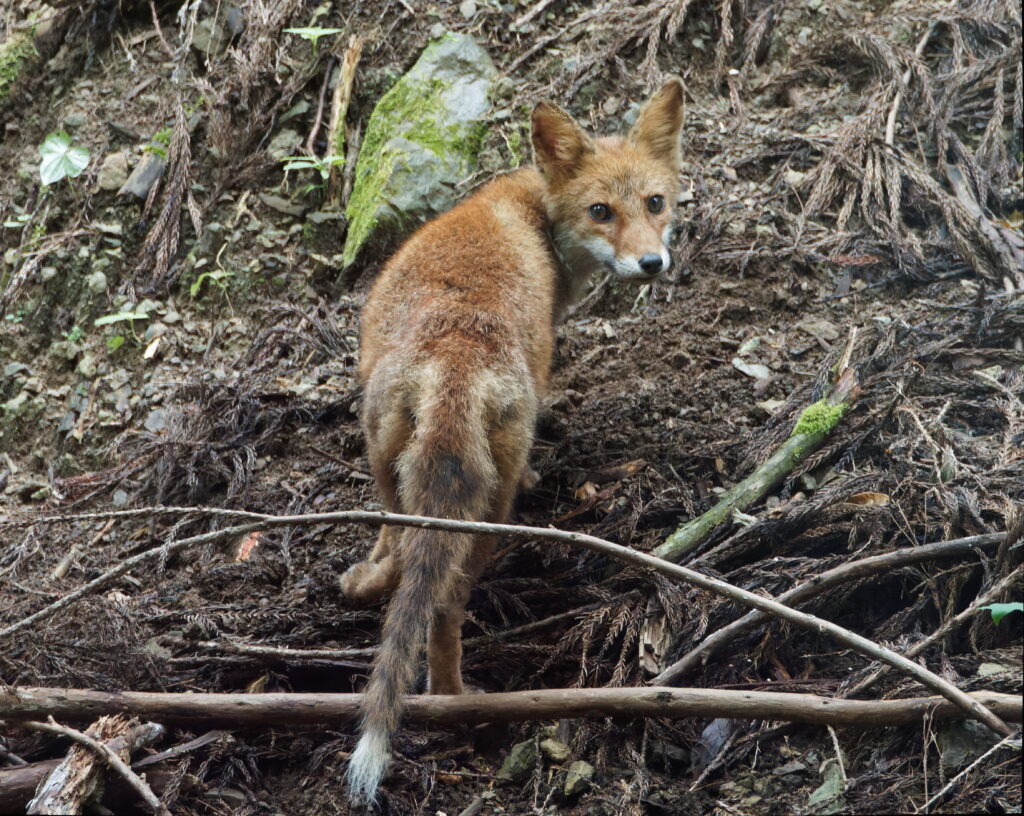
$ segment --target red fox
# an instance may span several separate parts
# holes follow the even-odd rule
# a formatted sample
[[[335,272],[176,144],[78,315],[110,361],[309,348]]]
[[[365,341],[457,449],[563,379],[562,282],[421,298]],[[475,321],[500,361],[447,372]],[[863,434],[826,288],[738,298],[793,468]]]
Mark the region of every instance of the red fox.
[[[647,283],[668,269],[671,210],[677,194],[684,86],[673,77],[648,101],[627,135],[592,139],[567,112],[548,102],[537,104],[531,118],[536,167],[515,170],[490,182],[463,203],[419,229],[388,262],[374,285],[362,313],[360,377],[365,387],[363,417],[370,463],[386,511],[501,523],[507,520],[518,487],[533,475],[528,465],[538,404],[548,385],[557,322],[581,296],[592,272],[605,268],[625,282]],[[403,697],[413,686],[424,640],[428,657],[430,694],[461,694],[461,629],[468,595],[495,549],[494,537],[384,526],[369,558],[351,567],[341,580],[347,598],[363,604],[392,593],[383,624],[382,642],[364,697],[362,733],[347,770],[349,794],[354,802],[373,803],[390,758],[390,742],[399,725]]]

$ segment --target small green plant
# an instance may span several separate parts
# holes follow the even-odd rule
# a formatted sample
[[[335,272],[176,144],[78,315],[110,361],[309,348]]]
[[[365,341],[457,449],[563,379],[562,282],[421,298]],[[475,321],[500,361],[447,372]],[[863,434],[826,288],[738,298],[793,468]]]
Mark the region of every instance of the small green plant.
[[[38,149],[42,157],[39,169],[42,184],[49,185],[67,178],[74,178],[80,175],[88,166],[90,155],[88,148],[72,145],[70,136],[63,130],[48,135]]]
[[[6,228],[15,229],[22,229],[31,219],[32,215],[29,213],[21,213],[14,216],[13,218],[3,222],[3,226]]]
[[[316,59],[318,40],[323,36],[341,33],[344,29],[338,28],[308,27],[302,28],[289,28],[283,29],[284,32],[297,35],[309,41],[312,46],[312,56]]]
[[[15,312],[11,313],[7,313],[4,317],[5,320],[13,324],[18,324],[24,319],[26,312],[24,308],[20,308]]]
[[[307,193],[314,189],[323,188],[330,174],[332,168],[342,166],[345,161],[345,156],[334,154],[329,154],[322,157],[314,156],[292,156],[282,159],[284,172],[305,170],[309,169],[314,170],[320,175],[321,180],[319,184],[308,184],[301,192]]]
[[[235,273],[222,269],[218,269],[201,273],[190,286],[190,294],[192,298],[196,298],[200,292],[204,281],[208,281],[217,286],[225,297],[227,296],[227,281],[231,278],[235,276]]]
[[[161,158],[166,160],[168,155],[168,151],[174,130],[168,126],[157,131],[154,135],[151,143],[147,144],[142,147],[142,151],[155,154]]]
[[[1018,602],[1012,602],[1010,603],[995,603],[980,607],[990,611],[994,623],[998,625],[1004,617],[1013,612],[1024,612],[1024,603]]]
[[[141,344],[141,339],[135,331],[134,321],[148,319],[148,314],[144,312],[138,312],[124,311],[116,313],[105,315],[98,318],[94,321],[94,326],[101,326],[110,325],[122,322],[128,322],[130,332],[136,341]],[[118,335],[107,340],[107,346],[113,352],[125,342],[125,337]],[[119,339],[119,342],[113,343]]]
[[[82,338],[84,333],[81,327],[76,324],[68,331],[61,333],[64,339],[72,343],[77,343]]]

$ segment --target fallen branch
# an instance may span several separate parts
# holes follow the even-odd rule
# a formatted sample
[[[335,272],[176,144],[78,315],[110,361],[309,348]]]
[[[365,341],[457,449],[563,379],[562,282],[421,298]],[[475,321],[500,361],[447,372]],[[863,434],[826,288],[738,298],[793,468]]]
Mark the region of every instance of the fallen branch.
[[[328,131],[328,142],[327,155],[345,156],[345,120],[352,92],[357,66],[361,56],[363,45],[363,38],[358,35],[351,35],[341,65],[338,81],[333,94]],[[343,178],[336,165],[332,164],[329,171],[328,188],[328,199],[332,207],[338,207],[342,200]]]
[[[274,516],[235,510],[179,508],[181,512],[200,512],[223,517],[257,519],[261,521],[200,535],[144,551],[95,579],[78,590],[1,631],[0,638],[50,615],[86,594],[98,585],[104,586],[142,560],[181,549],[186,545],[237,535],[255,530],[300,524],[347,523],[400,526],[540,539],[575,545],[620,561],[653,570],[760,610],[769,612],[800,627],[823,633],[859,652],[896,668],[947,698],[998,733],[1006,735],[1012,732],[1007,725],[960,689],[917,663],[829,621],[794,610],[780,603],[687,568],[606,540],[584,534],[547,528],[441,519],[373,511],[346,511],[285,516]],[[79,515],[78,520],[112,517],[109,513]],[[37,523],[51,523],[68,517],[53,517]],[[136,511],[122,511],[123,515],[139,515]]]
[[[777,692],[662,687],[553,689],[474,695],[413,695],[406,698],[403,717],[407,722],[433,726],[574,718],[632,717],[761,719],[860,727],[916,723],[925,713],[942,720],[963,719],[962,710],[940,697],[866,701]],[[0,696],[0,718],[16,723],[50,714],[69,720],[88,720],[104,714],[122,713],[182,726],[257,728],[330,724],[351,721],[359,716],[362,695],[302,693],[237,694],[121,692],[25,687]],[[990,707],[1010,722],[1022,721],[1022,696],[984,691],[968,695],[975,704]]]
[[[671,561],[677,561],[696,546],[719,525],[728,520],[736,509],[741,511],[765,496],[791,472],[793,468],[821,446],[827,436],[839,421],[849,405],[856,400],[859,391],[853,370],[847,368],[830,395],[804,409],[789,438],[761,465],[749,476],[725,492],[716,505],[700,516],[682,525],[651,553],[656,556]]]
[[[847,563],[817,575],[777,596],[775,600],[791,607],[841,584],[910,564],[973,553],[977,549],[986,549],[998,546],[1006,537],[1005,532],[970,537],[897,550]],[[667,685],[675,682],[700,666],[705,665],[711,654],[736,640],[739,636],[770,619],[770,615],[760,611],[752,611],[711,634],[701,643],[649,681],[651,685]]]
[[[63,760],[52,759],[33,763],[13,769],[0,769],[0,813],[23,813],[38,787]],[[115,814],[139,812],[137,793],[119,777],[112,776],[106,780],[100,803]],[[146,781],[154,792],[159,795],[172,788],[179,794],[195,785],[195,778],[187,774],[183,780],[176,765],[146,768]]]
[[[129,729],[127,724],[103,717],[89,729],[98,735],[116,728],[123,732],[106,743],[93,736],[57,723],[51,714],[46,722],[25,721],[24,726],[29,729],[63,736],[86,748],[103,761],[133,788],[151,812],[160,816],[171,816],[170,812],[159,800],[145,781],[132,771],[122,756],[129,757],[132,751],[161,738],[165,732],[163,726],[156,723],[149,723]],[[82,753],[72,748],[67,757],[52,771],[39,792],[26,809],[29,814],[62,813],[79,812],[84,802],[92,796],[100,783],[100,775],[95,763],[84,758]]]

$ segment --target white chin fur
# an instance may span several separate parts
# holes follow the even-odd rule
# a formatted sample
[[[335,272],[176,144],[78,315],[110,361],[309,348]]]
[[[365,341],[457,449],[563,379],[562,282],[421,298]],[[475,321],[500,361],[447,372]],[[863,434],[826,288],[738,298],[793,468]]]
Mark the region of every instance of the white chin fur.
[[[386,772],[390,758],[388,736],[378,729],[370,729],[362,735],[350,759],[346,775],[350,801],[357,803],[363,803],[370,806],[376,803],[377,790]]]

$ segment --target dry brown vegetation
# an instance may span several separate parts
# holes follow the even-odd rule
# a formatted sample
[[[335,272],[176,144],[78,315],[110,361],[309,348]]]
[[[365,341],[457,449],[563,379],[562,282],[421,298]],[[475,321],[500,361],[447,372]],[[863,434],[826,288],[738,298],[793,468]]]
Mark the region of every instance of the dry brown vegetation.
[[[156,505],[215,506],[280,514],[375,507],[357,420],[360,396],[354,378],[359,304],[383,257],[371,254],[342,276],[331,262],[344,236],[344,221],[298,222],[258,198],[282,182],[269,145],[285,125],[308,138],[323,87],[353,32],[365,38],[348,117],[350,162],[374,104],[427,43],[432,26],[473,33],[508,77],[476,172],[464,190],[525,158],[526,110],[536,99],[554,98],[601,133],[619,129],[633,102],[669,71],[687,83],[685,193],[674,248],[676,276],[634,303],[635,294],[603,283],[561,330],[554,391],[542,419],[534,463],[543,480],[517,504],[516,521],[583,531],[647,552],[763,461],[831,382],[849,338],[861,396],[826,442],[740,523],[721,525],[683,564],[772,597],[848,561],[959,537],[1006,532],[1000,545],[857,577],[800,606],[904,653],[1004,581],[999,600],[1020,600],[1020,544],[1024,530],[1024,327],[1021,11],[1013,0],[896,3],[669,0],[511,4],[372,1],[328,6],[313,24],[346,30],[311,47],[281,29],[310,25],[318,7],[297,0],[240,2],[246,26],[216,49],[190,47],[197,30],[226,6],[91,2],[0,5],[0,35],[10,38],[33,12],[50,20],[30,65],[0,104],[0,223],[0,366],[24,364],[0,383],[0,631],[148,548],[223,528],[216,515],[177,513],[24,525],[43,516]],[[323,525],[279,528],[152,559],[60,613],[0,640],[0,685],[151,691],[357,691],[366,675],[367,655],[260,653],[243,646],[347,651],[376,644],[380,612],[345,607],[336,577],[369,549],[372,529]],[[523,782],[494,787],[479,814],[823,813],[807,800],[838,751],[849,786],[836,806],[844,812],[913,812],[957,773],[941,761],[948,735],[938,726],[827,730],[759,721],[607,719],[563,721],[558,736],[598,770],[590,792],[563,797],[564,765],[539,763]],[[551,542],[509,542],[470,600],[465,675],[484,691],[644,685],[650,678],[639,655],[654,621],[668,633],[655,660],[662,669],[748,610],[727,599]],[[176,814],[348,813],[340,780],[355,733],[348,725],[219,732],[160,764],[160,795]],[[761,621],[674,683],[887,699],[923,696],[920,686],[808,632]],[[536,723],[433,731],[412,727],[403,735],[381,808],[386,814],[459,813],[488,790],[508,748],[537,735]],[[1021,692],[1020,613],[995,626],[986,612],[955,621],[917,659],[967,691]],[[1021,806],[1019,748],[996,751],[931,807],[946,812],[1013,812]],[[166,173],[145,203],[116,199],[92,186],[105,154],[144,143],[168,127]],[[92,150],[93,164],[75,183],[44,190],[33,175],[36,145],[71,112],[90,113],[72,135]],[[146,298],[158,303],[164,341],[152,358],[142,356],[152,338],[109,352],[93,320]],[[0,769],[64,756],[54,736],[0,725]],[[110,257],[104,292],[91,296],[84,283],[97,257]],[[86,331],[75,359],[53,349],[77,327]],[[734,358],[767,366],[768,378],[752,379],[732,365]],[[24,390],[39,412],[15,416],[9,405]],[[176,727],[156,751],[203,734]],[[227,269],[224,293],[199,274]],[[293,199],[316,210],[316,193]]]

